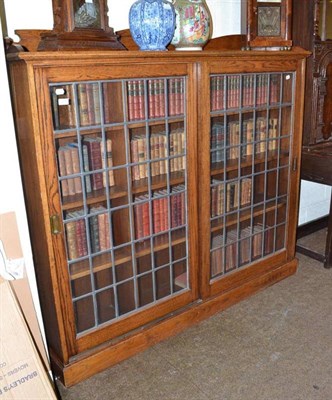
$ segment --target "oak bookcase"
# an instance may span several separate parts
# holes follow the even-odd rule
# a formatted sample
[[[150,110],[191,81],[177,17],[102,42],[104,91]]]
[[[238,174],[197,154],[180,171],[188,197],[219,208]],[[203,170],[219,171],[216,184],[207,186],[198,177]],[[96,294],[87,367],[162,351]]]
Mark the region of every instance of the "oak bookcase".
[[[20,157],[37,279],[52,367],[65,385],[70,386],[138,352],[235,303],[262,288],[296,272],[295,239],[298,206],[304,81],[306,51],[295,48],[286,52],[243,51],[161,52],[109,52],[105,51],[59,52],[24,52],[8,56],[10,76]]]

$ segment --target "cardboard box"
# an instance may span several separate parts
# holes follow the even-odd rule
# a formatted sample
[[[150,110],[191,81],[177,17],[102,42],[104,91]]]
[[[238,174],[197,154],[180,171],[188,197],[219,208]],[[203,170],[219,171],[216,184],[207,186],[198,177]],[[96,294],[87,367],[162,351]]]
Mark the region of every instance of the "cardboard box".
[[[0,400],[50,400],[57,399],[54,389],[48,374],[45,369],[31,336],[15,296],[9,282],[4,280],[0,276]]]

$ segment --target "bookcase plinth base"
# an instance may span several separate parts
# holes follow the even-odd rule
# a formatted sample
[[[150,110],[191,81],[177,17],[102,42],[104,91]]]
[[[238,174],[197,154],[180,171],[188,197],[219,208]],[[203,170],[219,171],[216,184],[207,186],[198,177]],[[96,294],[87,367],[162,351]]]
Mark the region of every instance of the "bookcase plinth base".
[[[55,375],[66,387],[72,386],[150,347],[183,331],[189,327],[206,319],[214,314],[223,310],[254,294],[264,288],[272,285],[296,273],[298,261],[296,258],[262,275],[241,284],[243,285],[202,302],[196,302],[172,315],[147,327],[146,329],[135,332],[114,344],[107,344],[75,357],[75,359],[67,365],[63,365],[57,358],[55,354],[50,350],[52,368]]]

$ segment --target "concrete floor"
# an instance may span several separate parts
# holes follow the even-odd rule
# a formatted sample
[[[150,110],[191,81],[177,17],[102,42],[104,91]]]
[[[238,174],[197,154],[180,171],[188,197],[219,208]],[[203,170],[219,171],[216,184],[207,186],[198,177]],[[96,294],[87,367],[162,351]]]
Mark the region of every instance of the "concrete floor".
[[[159,344],[67,390],[58,382],[58,386],[62,400],[178,400],[332,400],[332,270],[325,270],[320,263],[302,255],[298,255],[300,262],[297,274],[267,289],[189,329],[177,336]],[[300,240],[320,247],[325,239],[325,230]]]

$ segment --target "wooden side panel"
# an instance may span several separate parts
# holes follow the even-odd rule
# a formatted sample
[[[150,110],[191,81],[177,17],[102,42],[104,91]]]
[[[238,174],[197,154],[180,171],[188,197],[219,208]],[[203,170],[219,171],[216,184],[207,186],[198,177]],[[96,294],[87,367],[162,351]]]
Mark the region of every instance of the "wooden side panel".
[[[20,163],[30,232],[38,287],[48,344],[61,356],[65,363],[68,359],[63,331],[61,311],[57,297],[57,284],[51,276],[51,270],[54,262],[51,248],[48,216],[45,182],[43,178],[44,172],[40,144],[38,140],[38,123],[36,105],[34,99],[30,97],[35,85],[28,80],[33,79],[26,66],[21,62],[10,63],[11,88],[18,142]]]

